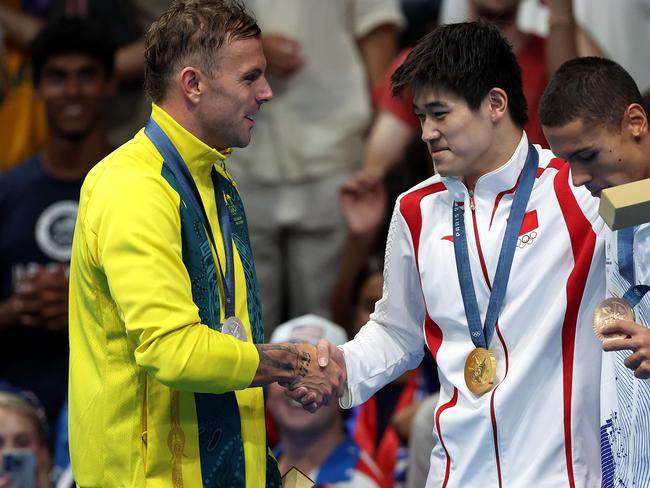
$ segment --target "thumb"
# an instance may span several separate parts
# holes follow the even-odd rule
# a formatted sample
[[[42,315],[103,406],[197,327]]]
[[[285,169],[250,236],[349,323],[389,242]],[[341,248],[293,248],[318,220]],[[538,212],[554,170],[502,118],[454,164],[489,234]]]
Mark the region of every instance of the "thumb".
[[[330,352],[330,343],[324,339],[320,339],[317,345],[318,359],[318,363],[320,367],[325,367],[329,364]]]

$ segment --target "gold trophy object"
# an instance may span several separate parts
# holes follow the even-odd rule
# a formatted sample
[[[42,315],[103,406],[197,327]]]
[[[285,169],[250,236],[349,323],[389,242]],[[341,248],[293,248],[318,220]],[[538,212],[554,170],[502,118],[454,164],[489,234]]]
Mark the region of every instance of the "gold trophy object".
[[[294,466],[282,477],[282,488],[314,488],[314,482],[307,476]]]

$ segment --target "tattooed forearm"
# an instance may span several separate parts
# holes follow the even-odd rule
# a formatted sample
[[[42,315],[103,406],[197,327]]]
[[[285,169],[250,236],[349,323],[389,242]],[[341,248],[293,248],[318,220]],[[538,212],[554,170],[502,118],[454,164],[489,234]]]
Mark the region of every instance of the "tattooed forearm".
[[[294,370],[296,358],[298,357],[298,350],[293,346],[287,346],[280,344],[269,344],[259,345],[258,343],[257,348],[259,352],[260,360],[260,364],[265,366],[290,372]],[[277,354],[278,350],[285,354]]]
[[[285,383],[292,383],[299,379],[305,378],[309,373],[312,355],[308,352],[299,344],[280,343],[278,344],[260,344],[256,345],[259,354],[260,362],[256,375],[252,384],[254,386],[260,386],[271,382],[278,381]]]

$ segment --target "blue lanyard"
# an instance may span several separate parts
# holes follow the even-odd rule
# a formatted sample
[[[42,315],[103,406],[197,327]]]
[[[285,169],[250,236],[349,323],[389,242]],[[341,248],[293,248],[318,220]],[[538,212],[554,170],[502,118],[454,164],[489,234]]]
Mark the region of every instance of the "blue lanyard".
[[[636,306],[650,289],[649,285],[635,285],[633,253],[633,243],[635,227],[631,226],[617,231],[617,252],[619,271],[621,276],[631,285],[624,295],[623,298],[632,308]]]
[[[183,190],[184,194],[194,211],[201,221],[212,244],[216,254],[217,249],[211,227],[197,187],[196,186],[190,172],[181,156],[169,138],[156,122],[151,117],[145,128],[145,133],[162,156],[166,165]],[[211,175],[215,191],[215,197],[219,214],[219,221],[226,257],[226,270],[225,277],[220,263],[217,256],[217,263],[224,287],[226,311],[226,317],[234,317],[234,291],[235,293],[232,237],[231,226],[229,213],[224,201],[224,196],[221,190],[216,170],[213,169]]]
[[[464,208],[455,201],[453,206],[454,246],[457,271],[466,315],[473,343],[478,348],[488,349],[493,336],[497,320],[505,294],[517,241],[527,205],[534,184],[538,162],[538,154],[534,147],[529,144],[527,157],[519,181],[511,208],[502,244],[489,302],[484,327],[482,325],[472,277],[464,221]]]

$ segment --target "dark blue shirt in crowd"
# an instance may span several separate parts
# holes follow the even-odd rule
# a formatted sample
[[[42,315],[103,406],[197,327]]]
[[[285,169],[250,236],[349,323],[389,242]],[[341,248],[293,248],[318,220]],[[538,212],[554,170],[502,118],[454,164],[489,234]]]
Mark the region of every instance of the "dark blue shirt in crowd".
[[[0,175],[0,301],[5,301],[13,295],[17,280],[29,273],[36,265],[53,266],[64,265],[67,273],[69,264],[73,231],[77,213],[80,190],[83,180],[63,181],[55,179],[45,171],[41,156],[37,156]],[[56,425],[59,413],[67,392],[68,346],[67,330],[52,332],[38,326],[30,327],[17,325],[0,332],[0,380],[6,380],[22,388],[32,390],[44,404],[50,426]]]

